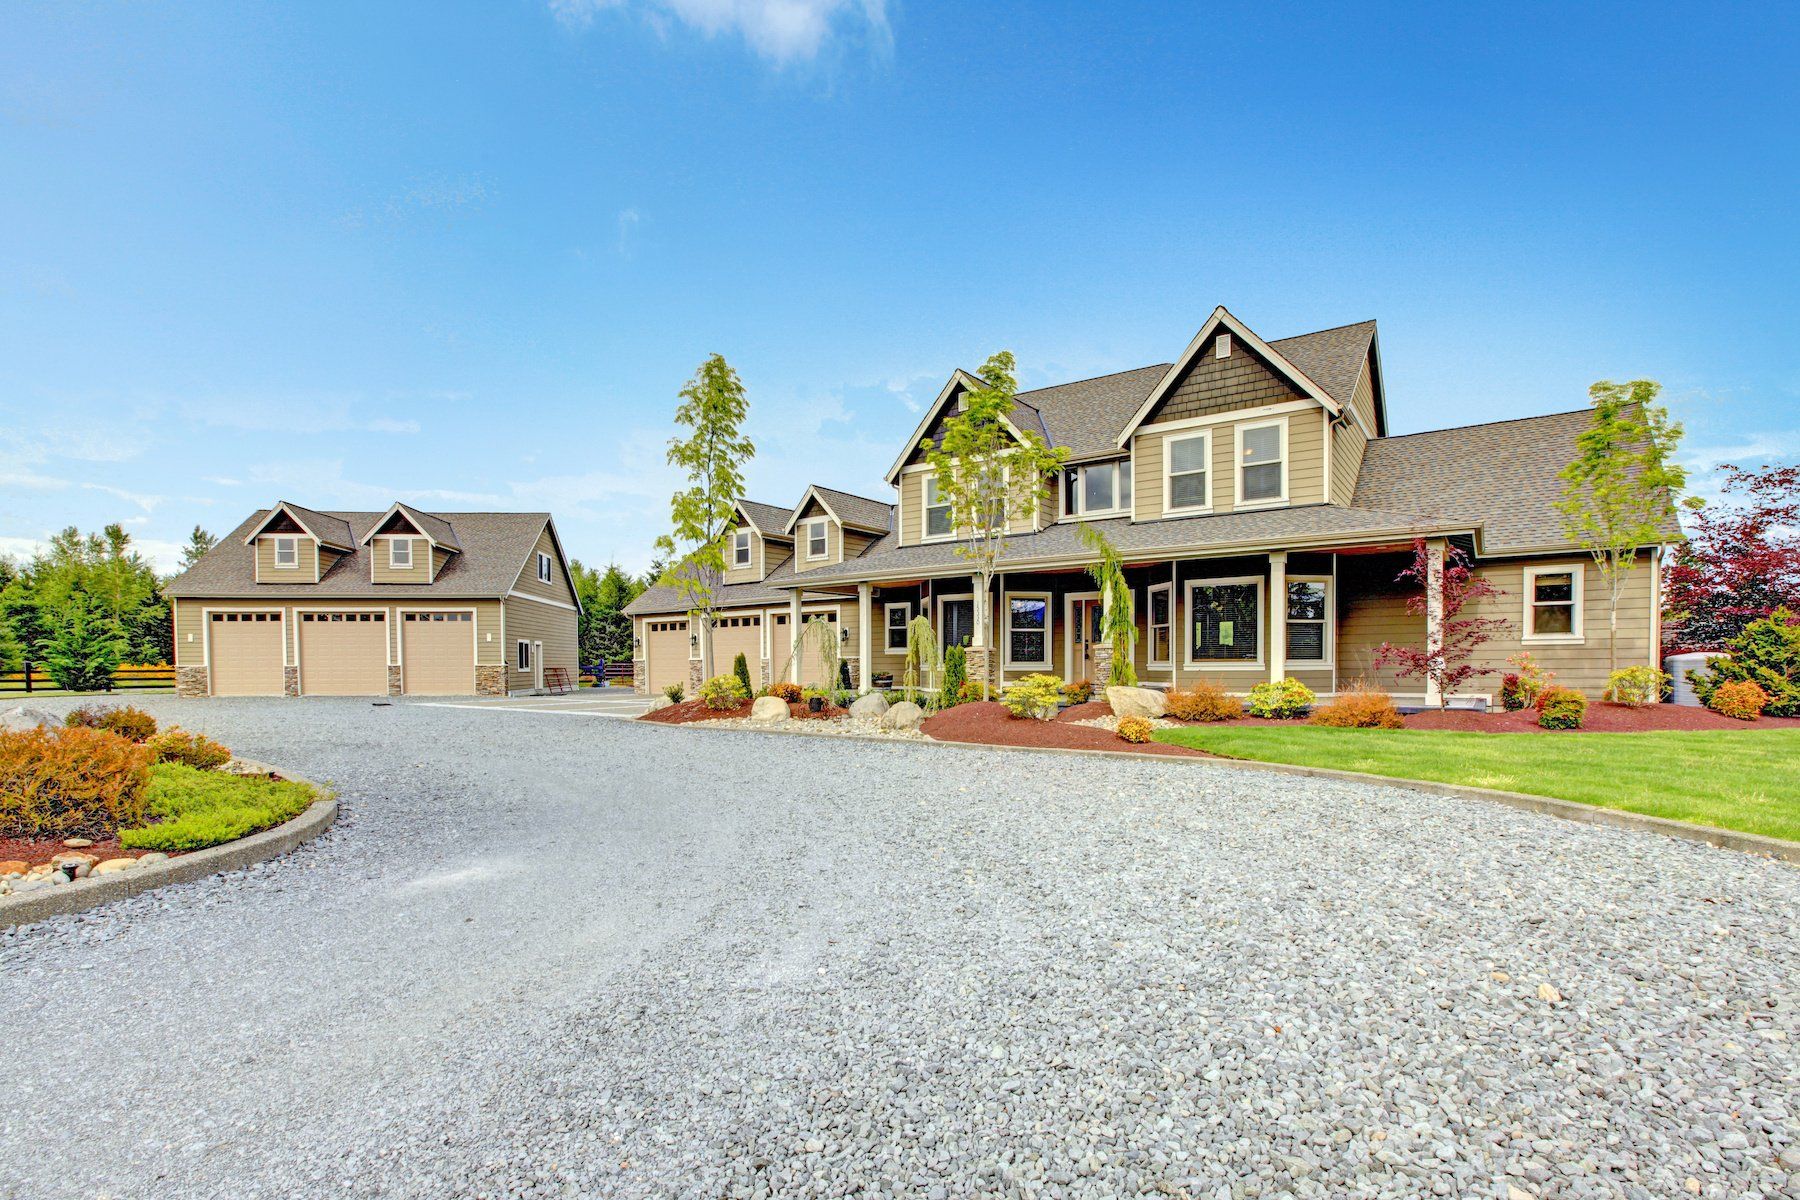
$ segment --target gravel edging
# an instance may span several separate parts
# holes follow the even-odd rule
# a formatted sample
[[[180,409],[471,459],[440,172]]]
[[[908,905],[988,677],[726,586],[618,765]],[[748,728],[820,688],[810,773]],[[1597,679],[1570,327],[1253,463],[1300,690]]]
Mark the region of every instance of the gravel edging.
[[[1650,832],[1800,865],[1800,843],[1721,828],[1537,795],[1341,770],[1208,755],[1194,757],[1211,764],[1240,769],[1400,788],[1459,799],[1483,800],[1586,824]],[[1150,754],[1138,751],[1109,751],[1075,748],[1003,745],[951,741],[925,737],[918,744],[1110,759],[1126,758],[1166,764],[1184,756]],[[849,733],[837,735],[840,739],[892,743],[892,738]],[[685,725],[664,725],[672,729],[689,728]]]
[[[111,874],[87,877],[44,890],[0,897],[0,927],[26,925],[91,908],[168,885],[189,882],[214,874],[241,869],[282,855],[322,834],[337,818],[337,800],[317,783],[267,764],[237,760],[281,775],[284,780],[307,784],[320,798],[297,816],[280,825],[225,844],[188,853],[153,864]]]

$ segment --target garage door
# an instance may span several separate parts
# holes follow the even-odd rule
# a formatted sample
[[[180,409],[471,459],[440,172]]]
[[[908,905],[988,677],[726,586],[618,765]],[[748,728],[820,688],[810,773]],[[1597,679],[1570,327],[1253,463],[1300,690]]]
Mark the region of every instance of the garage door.
[[[686,690],[689,679],[689,648],[687,623],[685,619],[673,620],[653,620],[646,623],[646,648],[648,655],[648,679],[651,693],[659,693],[670,684],[679,683]]]
[[[351,612],[343,613],[299,613],[299,659],[300,691],[306,695],[387,695],[387,614],[378,612]]]
[[[469,695],[475,692],[474,665],[475,643],[473,614],[465,612],[410,612],[401,614],[403,689],[409,695]]]
[[[211,690],[214,695],[283,695],[282,619],[280,613],[214,612],[209,614],[207,637]]]
[[[713,642],[715,668],[718,673],[729,673],[733,670],[736,654],[744,654],[753,686],[758,685],[761,669],[761,615],[756,615],[722,616],[715,622]]]
[[[772,668],[776,679],[789,680],[788,665],[792,654],[794,635],[788,624],[788,615],[784,613],[776,616],[771,631],[771,650]],[[803,653],[799,683],[806,686],[823,685],[825,675],[821,656],[815,644],[809,641]],[[803,624],[821,616],[827,621],[834,637],[839,635],[836,612],[805,613]],[[840,641],[840,654],[843,648]]]

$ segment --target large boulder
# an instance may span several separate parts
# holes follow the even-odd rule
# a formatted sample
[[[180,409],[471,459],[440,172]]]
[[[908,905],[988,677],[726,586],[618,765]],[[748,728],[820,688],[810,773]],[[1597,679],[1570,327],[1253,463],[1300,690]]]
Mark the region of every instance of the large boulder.
[[[0,712],[0,729],[16,732],[29,730],[41,727],[57,727],[62,723],[50,714],[40,710],[19,706]]]
[[[893,731],[908,731],[917,730],[925,719],[925,713],[918,704],[908,701],[902,701],[891,706],[881,718],[882,728]]]
[[[885,696],[880,693],[871,693],[860,697],[850,705],[849,713],[852,718],[863,720],[879,720],[889,711],[890,706]]]
[[[645,713],[653,713],[673,706],[674,702],[666,696],[658,696],[650,702]]]
[[[770,695],[759,697],[753,703],[749,719],[753,722],[773,724],[787,720],[790,715],[788,703],[779,697]]]
[[[1154,719],[1165,716],[1167,709],[1166,694],[1156,690],[1136,687],[1108,686],[1105,690],[1105,698],[1117,718],[1138,717]]]

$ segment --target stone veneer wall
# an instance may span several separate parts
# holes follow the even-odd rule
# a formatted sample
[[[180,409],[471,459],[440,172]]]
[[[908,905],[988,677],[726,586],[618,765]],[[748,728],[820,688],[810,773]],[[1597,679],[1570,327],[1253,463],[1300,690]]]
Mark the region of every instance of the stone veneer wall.
[[[476,670],[476,690],[478,695],[489,696],[506,696],[506,668],[501,665],[477,665]]]
[[[402,694],[402,670],[400,666],[390,665],[387,669],[388,695],[397,696]]]
[[[284,679],[284,695],[290,697],[299,697],[299,668],[295,666],[286,666],[283,671]]]
[[[638,694],[648,694],[648,665],[646,660],[641,657],[633,657],[633,689]]]
[[[208,669],[205,665],[179,667],[176,672],[176,693],[178,697],[191,698],[198,698],[207,696],[209,692],[209,680]]]

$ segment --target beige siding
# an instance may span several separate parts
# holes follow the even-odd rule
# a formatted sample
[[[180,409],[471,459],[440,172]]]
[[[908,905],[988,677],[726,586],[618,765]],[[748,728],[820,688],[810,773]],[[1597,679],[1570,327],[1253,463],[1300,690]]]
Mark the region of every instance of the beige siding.
[[[768,569],[765,558],[765,543],[760,533],[750,526],[739,526],[727,540],[725,551],[726,570],[722,580],[726,585],[758,582],[764,578]],[[750,564],[741,568],[730,565],[734,562],[734,543],[736,532],[747,531],[750,536]]]
[[[431,558],[431,578],[433,582],[448,562],[451,556],[450,551],[437,547],[433,547]]]
[[[1378,432],[1372,364],[1372,360],[1368,360],[1364,363],[1358,383],[1352,395],[1351,406],[1371,432]]]
[[[275,567],[275,535],[263,535],[256,540],[256,581],[260,583],[311,583],[315,581],[318,551],[316,542],[304,535],[296,535],[297,549],[297,564],[294,568]]]
[[[1325,501],[1325,431],[1319,410],[1308,409],[1269,417],[1249,418],[1242,422],[1223,421],[1208,426],[1169,430],[1153,426],[1143,426],[1133,439],[1134,467],[1134,519],[1141,521],[1164,517],[1164,440],[1171,436],[1188,436],[1203,429],[1210,437],[1210,485],[1213,513],[1229,513],[1237,508],[1237,427],[1278,420],[1286,425],[1287,505],[1292,506],[1317,504]]]
[[[176,666],[199,666],[204,660],[201,637],[204,632],[201,619],[202,601],[185,599],[171,599],[175,661]]]
[[[921,542],[923,526],[923,482],[926,477],[926,472],[915,472],[901,475],[900,524],[899,545],[914,545]]]
[[[370,541],[370,557],[373,582],[380,584],[402,584],[423,585],[432,581],[431,543],[422,537],[394,538],[379,536]],[[402,569],[389,566],[391,551],[388,544],[399,540],[409,541],[411,545],[410,566]]]
[[[855,530],[846,529],[842,532],[843,556],[847,559],[853,559],[863,554],[869,545],[878,539],[877,535],[870,534]]]
[[[837,521],[824,512],[815,499],[808,507],[794,526],[794,570],[799,573],[835,564],[843,560],[844,548],[844,531]],[[825,520],[826,552],[823,558],[808,558],[809,526],[815,520]]]
[[[1348,505],[1352,502],[1367,443],[1359,427],[1352,421],[1342,421],[1332,427],[1331,504]]]
[[[319,575],[321,580],[329,573],[334,566],[348,556],[342,552],[330,548],[323,547],[319,548]]]
[[[532,596],[549,599],[572,605],[574,597],[554,541],[547,525],[536,541],[533,552],[528,555],[513,586],[513,590]],[[551,578],[548,583],[540,581],[537,574],[537,558],[539,554],[548,555],[552,561]],[[574,613],[569,613],[569,620],[575,620]]]
[[[886,603],[908,604],[908,619],[919,615],[919,590],[915,588],[875,589],[871,612],[871,655],[872,663],[871,674],[888,673],[892,675],[897,687],[902,678],[905,665],[904,648],[890,653],[886,648]],[[851,619],[856,620],[852,612]]]
[[[509,691],[527,689],[533,686],[534,673],[517,669],[516,645],[519,640],[541,641],[543,645],[543,667],[568,667],[572,677],[577,666],[577,614],[572,610],[515,597],[508,597],[504,603],[505,639],[504,651]]]

